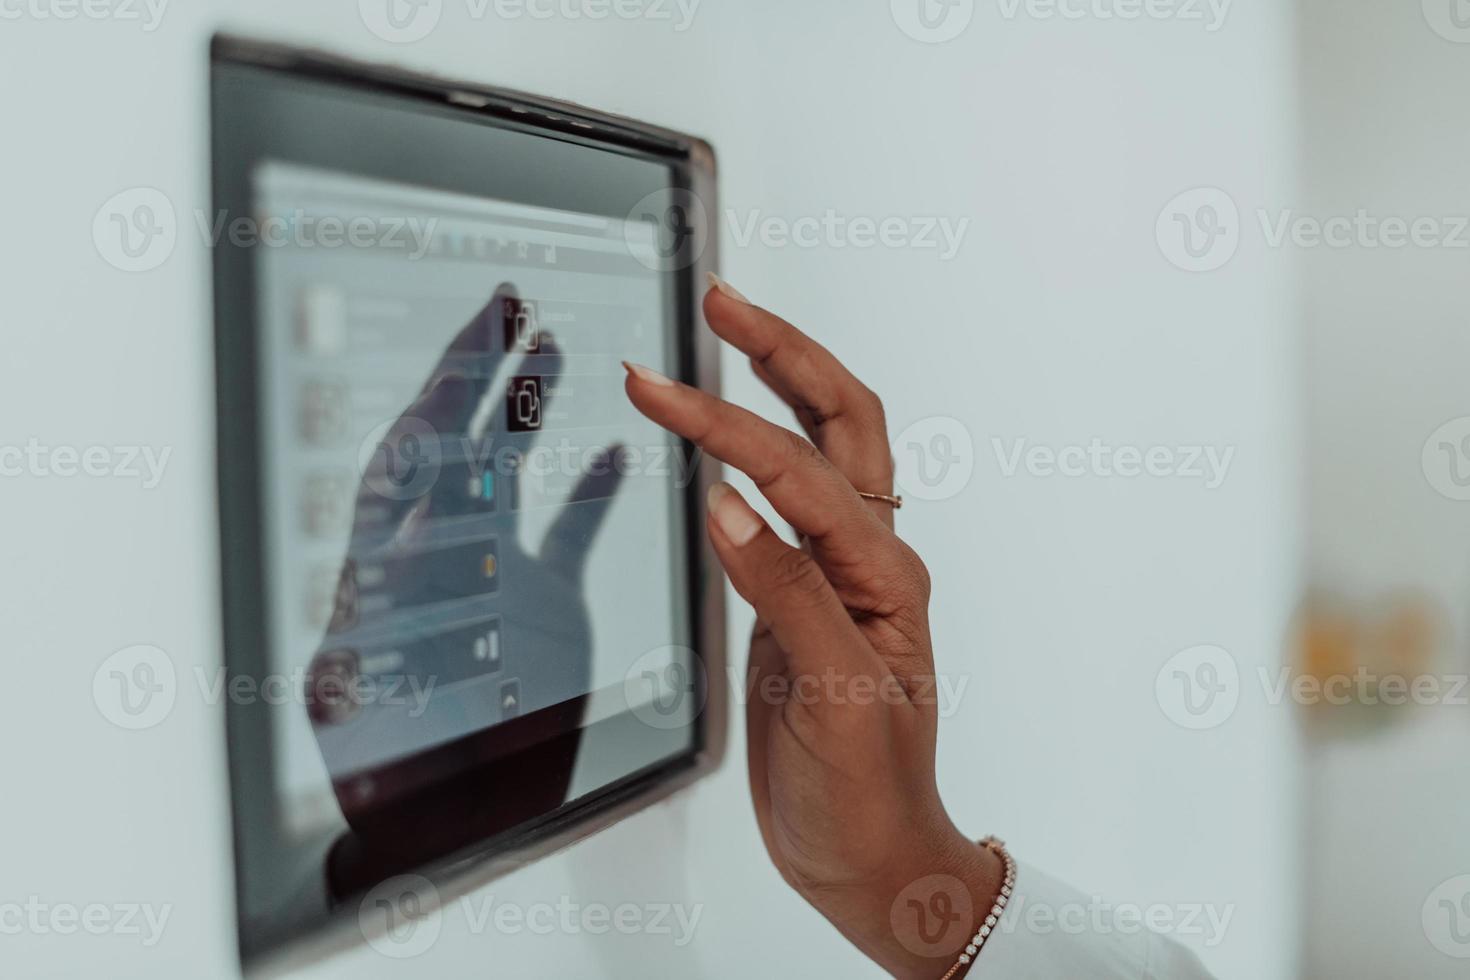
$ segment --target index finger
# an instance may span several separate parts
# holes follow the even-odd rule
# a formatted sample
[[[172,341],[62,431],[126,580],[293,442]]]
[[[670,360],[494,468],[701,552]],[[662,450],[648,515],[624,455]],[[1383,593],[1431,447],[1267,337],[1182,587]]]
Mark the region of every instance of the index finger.
[[[645,367],[625,362],[629,375],[625,386],[633,403],[647,417],[749,476],[772,505],[796,530],[834,553],[842,566],[863,567],[882,562],[898,548],[897,539],[865,505],[843,474],[805,439],[750,412],[693,387],[676,382]]]
[[[893,468],[882,402],[827,349],[781,317],[752,304],[711,273],[711,288],[704,301],[705,317],[714,333],[749,357],[754,372],[793,409],[819,450],[861,491],[878,494],[892,494]],[[886,507],[879,515],[892,519],[892,509]]]

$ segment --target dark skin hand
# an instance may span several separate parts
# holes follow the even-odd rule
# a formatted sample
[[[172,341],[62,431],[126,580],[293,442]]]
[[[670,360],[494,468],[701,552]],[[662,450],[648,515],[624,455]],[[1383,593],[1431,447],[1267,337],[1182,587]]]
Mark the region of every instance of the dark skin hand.
[[[874,961],[898,977],[937,977],[947,969],[973,929],[972,908],[983,918],[998,896],[1004,871],[1000,859],[959,832],[940,801],[934,770],[938,714],[928,615],[930,577],[918,555],[894,533],[894,508],[857,493],[893,493],[893,469],[882,405],[832,354],[789,324],[719,282],[704,299],[705,316],[714,333],[747,356],[756,374],[794,410],[806,436],[778,426],[726,401],[629,364],[626,394],[644,415],[748,476],[777,512],[803,537],[801,549],[784,542],[732,488],[720,483],[710,493],[708,535],[735,589],[756,611],[747,678],[748,768],[756,816],[766,849],[783,879]],[[908,936],[899,924],[909,907],[967,910],[955,941],[934,949]],[[967,901],[934,906],[924,883],[931,875],[956,884]]]

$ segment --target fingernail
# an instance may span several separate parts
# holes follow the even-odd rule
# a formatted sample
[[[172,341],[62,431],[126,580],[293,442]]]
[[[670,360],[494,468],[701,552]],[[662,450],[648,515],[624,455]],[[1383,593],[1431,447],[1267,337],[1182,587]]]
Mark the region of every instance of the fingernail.
[[[707,498],[709,510],[721,532],[737,547],[746,545],[758,535],[764,526],[764,522],[733,488],[726,483],[720,482],[710,486]]]
[[[707,277],[710,287],[716,290],[725,296],[747,305],[752,305],[750,301],[736,289],[713,272],[708,272]]]
[[[622,361],[623,365],[628,372],[643,382],[662,387],[670,387],[674,385],[673,381],[665,376],[644,366],[626,361]]]

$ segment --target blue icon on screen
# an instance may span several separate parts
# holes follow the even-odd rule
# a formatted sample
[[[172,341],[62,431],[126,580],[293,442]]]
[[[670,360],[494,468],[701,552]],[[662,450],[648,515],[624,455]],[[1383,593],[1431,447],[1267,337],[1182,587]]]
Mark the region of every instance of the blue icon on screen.
[[[488,504],[495,504],[495,474],[488,471],[471,478],[468,485],[468,493],[471,498],[482,501]]]

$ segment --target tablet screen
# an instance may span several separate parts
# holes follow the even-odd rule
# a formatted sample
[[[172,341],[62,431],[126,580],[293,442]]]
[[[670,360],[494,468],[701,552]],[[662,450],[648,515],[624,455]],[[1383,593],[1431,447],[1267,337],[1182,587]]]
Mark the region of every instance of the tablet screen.
[[[624,397],[624,359],[692,380],[690,264],[671,260],[687,235],[667,207],[684,179],[678,154],[626,148],[464,113],[372,88],[237,65],[215,66],[216,290],[228,667],[252,693],[228,700],[245,952],[274,946],[388,875],[422,867],[606,794],[699,752],[704,717],[692,535],[698,456],[641,416]]]
[[[585,725],[647,706],[664,692],[629,675],[676,684],[685,625],[679,494],[692,480],[693,457],[634,410],[623,393],[623,358],[677,374],[661,275],[634,251],[654,245],[650,225],[445,192],[267,160],[255,170],[254,201],[263,232],[281,243],[257,250],[263,404],[269,473],[267,562],[276,673],[302,679],[306,711],[277,713],[280,790],[291,825],[304,834],[332,815],[332,783],[348,796],[343,805],[369,813],[383,796],[413,788],[384,783],[384,768],[506,722],[589,697],[562,725]]]

